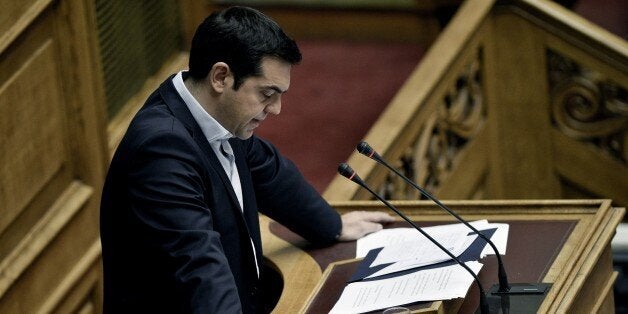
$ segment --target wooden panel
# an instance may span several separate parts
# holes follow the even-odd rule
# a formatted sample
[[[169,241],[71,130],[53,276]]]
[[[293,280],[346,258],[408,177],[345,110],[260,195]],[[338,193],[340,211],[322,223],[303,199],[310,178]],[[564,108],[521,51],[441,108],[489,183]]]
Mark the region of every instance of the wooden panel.
[[[0,146],[3,147],[0,157],[0,178],[12,178],[0,191],[0,203],[5,204],[0,209],[0,233],[15,219],[25,207],[46,185],[67,161],[67,147],[64,142],[65,132],[62,111],[63,105],[59,93],[61,89],[59,77],[55,68],[54,52],[51,40],[46,40],[11,78],[0,87],[0,131],[3,135],[0,139]]]
[[[594,313],[615,313],[614,294],[614,290],[613,288],[615,283],[618,276],[618,272],[613,272],[613,274],[606,284],[602,289],[600,298],[596,302],[594,308]]]
[[[0,209],[0,259],[7,257],[46,213],[58,197],[73,181],[72,166],[69,162],[66,106],[62,96],[62,76],[59,72],[57,46],[53,36],[54,24],[47,12],[42,17],[0,55],[0,98],[0,145],[3,149],[0,153],[0,175],[4,179],[0,187],[0,203],[4,205]]]
[[[613,263],[610,242],[605,245],[601,244],[599,245],[605,248],[596,264],[592,266],[590,272],[586,276],[582,275],[583,279],[582,287],[567,312],[581,311],[586,309],[589,312],[593,313],[599,299],[606,297],[607,291],[609,284],[612,286],[614,274],[613,269]]]
[[[6,2],[2,4],[3,17],[0,21],[0,28],[5,34],[9,33],[7,31],[18,24],[18,18],[24,15],[24,14],[32,5],[36,1],[33,0],[29,1],[22,1]]]
[[[436,196],[442,199],[473,199],[476,194],[482,192],[477,190],[482,187],[482,182],[485,178],[488,168],[488,161],[486,157],[488,154],[488,134],[484,128],[473,141],[466,147],[464,151],[460,152],[460,157],[449,176],[452,179],[444,182],[436,193]]]
[[[18,251],[16,258],[7,259],[7,270],[2,273],[7,275],[1,279],[12,284],[0,299],[0,313],[35,313],[50,297],[71,273],[76,266],[89,250],[95,240],[98,229],[98,212],[90,209],[95,203],[89,199],[92,191],[81,186],[78,191],[69,191],[69,199],[63,198],[58,202],[58,206],[50,212],[50,218],[44,217],[42,221],[42,227],[35,228],[30,236],[23,239],[23,248]]]
[[[62,95],[66,110],[68,136],[67,141],[70,147],[70,155],[75,169],[74,174],[78,179],[87,183],[97,189],[101,186],[105,175],[109,160],[106,153],[106,118],[105,100],[101,68],[96,57],[98,47],[93,2],[89,0],[66,0],[58,2],[53,8],[54,12],[55,39],[57,42],[59,71],[62,79],[63,91]]]
[[[101,260],[101,251],[100,240],[96,240],[86,253],[66,277],[58,286],[56,290],[51,294],[42,307],[38,309],[37,313],[91,313],[98,312],[102,307],[100,295],[102,294],[102,284],[101,279],[102,273]]]
[[[33,19],[37,17],[50,3],[53,0],[25,0],[21,1],[3,1],[0,7],[2,12],[2,18],[0,18],[0,52],[2,52],[16,37],[22,33],[24,29],[30,25]]]
[[[85,205],[94,191],[88,187],[77,182],[73,182],[68,188],[59,198],[47,212],[29,231],[13,248],[9,255],[0,262],[0,298],[4,294],[17,279],[29,266],[41,252],[45,250],[54,237],[67,225],[72,217]]]
[[[616,201],[622,204],[628,204],[628,168],[623,165],[618,161],[602,153],[595,149],[589,144],[582,143],[570,138],[558,131],[555,130],[551,132],[555,148],[555,160],[557,172],[562,176],[581,187],[598,195],[604,195],[612,198]]]
[[[551,269],[545,279],[550,282],[557,279],[549,294],[552,298],[552,304],[545,303],[550,312],[569,312],[573,310],[591,309],[597,299],[603,292],[605,286],[612,277],[613,269],[610,242],[615,233],[615,229],[625,214],[625,208],[612,208],[609,200],[604,200],[599,208],[600,215],[596,215],[593,219],[579,222],[574,230],[574,234],[581,234],[582,240],[572,242],[564,247],[557,260],[569,263],[559,269],[555,268]],[[561,271],[569,275],[563,276],[558,275]]]
[[[0,205],[0,313],[34,313],[40,310],[49,312],[59,308],[61,312],[101,311],[99,246],[93,246],[98,241],[98,202],[106,165],[105,115],[98,63],[94,57],[96,49],[91,1],[83,0],[40,1],[4,1],[1,8],[8,7],[13,15],[4,19],[6,11],[2,11],[0,29],[0,148]],[[84,264],[86,259],[92,261],[87,271]]]

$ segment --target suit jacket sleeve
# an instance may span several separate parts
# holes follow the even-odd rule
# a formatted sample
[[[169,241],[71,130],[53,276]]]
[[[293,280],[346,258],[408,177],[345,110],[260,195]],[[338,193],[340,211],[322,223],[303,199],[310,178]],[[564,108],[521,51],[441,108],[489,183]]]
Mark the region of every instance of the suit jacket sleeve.
[[[173,297],[183,313],[237,313],[242,311],[235,282],[220,242],[220,235],[214,230],[211,212],[204,200],[204,189],[212,189],[204,185],[200,174],[204,171],[198,160],[198,150],[194,145],[190,137],[180,136],[168,129],[146,140],[132,156],[133,160],[128,174],[129,196],[132,205],[131,218],[137,224],[139,247],[146,247],[146,252],[160,267],[155,276],[164,276],[159,279],[167,283],[173,282],[177,293]]]
[[[273,145],[254,136],[246,141],[247,157],[252,176],[260,211],[312,242],[316,244],[326,245],[334,242],[341,231],[342,225],[339,214],[332,208],[304,178],[295,165],[289,160],[282,156]]]

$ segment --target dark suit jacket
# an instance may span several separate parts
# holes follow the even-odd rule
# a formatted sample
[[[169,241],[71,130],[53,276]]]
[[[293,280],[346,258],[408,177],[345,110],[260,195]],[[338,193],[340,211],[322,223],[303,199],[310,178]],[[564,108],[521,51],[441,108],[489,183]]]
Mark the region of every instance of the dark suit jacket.
[[[247,140],[231,139],[242,186],[244,209],[243,214],[227,176],[198,125],[174,88],[171,76],[153,93],[131,123],[112,160],[103,191],[101,207],[101,232],[104,272],[104,308],[106,312],[225,313],[258,312],[258,279],[250,240],[254,242],[259,262],[262,258],[258,210],[318,245],[332,243],[342,228],[339,216],[304,179],[292,162],[282,157],[272,145],[254,136]]]

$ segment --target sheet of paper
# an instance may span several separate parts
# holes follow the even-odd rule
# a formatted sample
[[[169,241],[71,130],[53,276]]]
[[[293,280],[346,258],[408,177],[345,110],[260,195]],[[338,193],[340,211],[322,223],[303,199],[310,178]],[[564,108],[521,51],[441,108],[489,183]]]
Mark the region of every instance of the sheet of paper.
[[[505,255],[506,253],[508,236],[509,232],[509,225],[504,223],[490,223],[485,227],[479,228],[475,226],[478,230],[482,230],[494,228],[498,228],[497,229],[494,234],[491,238],[491,240],[495,245],[501,255]],[[492,248],[488,244],[483,250],[481,254],[481,258],[482,258],[488,255],[493,255],[495,254]]]
[[[412,259],[404,260],[396,262],[364,278],[373,278],[401,271],[419,267],[434,264],[452,259],[445,253],[434,245],[431,245],[438,251],[433,251],[427,250],[422,253],[417,251],[417,257]],[[477,237],[477,235],[471,235],[469,236],[463,236],[465,243],[460,244],[458,248],[449,248],[450,251],[457,257],[473,243]]]
[[[389,229],[384,229],[374,233],[369,234],[357,240],[356,245],[356,258],[362,258],[366,256],[369,251],[373,249],[408,241],[417,237],[422,236],[418,231],[413,228],[393,228]]]
[[[450,266],[425,270],[401,276],[380,280],[355,282],[347,285],[344,289],[341,296],[330,312],[334,314],[345,313],[362,313],[390,307],[424,301],[443,300],[464,297],[474,280],[472,276],[461,265],[452,265]],[[474,261],[465,263],[474,273],[478,274],[483,264]]]
[[[450,259],[449,255],[444,252],[435,244],[431,242],[428,238],[421,234],[412,240],[385,246],[370,266],[374,266],[402,261],[414,261],[414,263],[424,265],[444,261]],[[467,241],[467,236],[468,232],[466,226],[457,226],[454,228],[425,228],[424,231],[455,256],[460,255],[470,245],[472,241]]]
[[[356,247],[356,258],[365,257],[370,250],[381,247],[384,247],[398,243],[412,240],[423,236],[418,231],[413,228],[395,228],[391,229],[385,229],[368,235],[358,240]],[[498,223],[490,223],[486,220],[477,220],[469,223],[479,230],[484,230],[494,228],[498,228],[491,240],[497,247],[500,254],[505,255],[506,251],[509,228],[508,224]],[[455,228],[463,223],[429,227],[423,228],[428,230],[435,227],[440,228]],[[483,251],[481,256],[493,255],[494,253],[491,247],[487,246]]]

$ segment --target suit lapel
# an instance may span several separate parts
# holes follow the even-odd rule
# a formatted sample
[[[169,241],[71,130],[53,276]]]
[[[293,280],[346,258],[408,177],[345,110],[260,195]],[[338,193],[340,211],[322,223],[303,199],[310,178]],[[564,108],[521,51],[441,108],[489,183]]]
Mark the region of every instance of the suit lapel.
[[[176,90],[172,82],[173,75],[166,80],[159,88],[159,93],[176,118],[183,123],[203,152],[203,157],[218,175],[222,183],[228,192],[232,204],[232,208],[242,214],[239,202],[230,181],[221,164],[203,133],[200,127],[194,118]]]
[[[159,93],[176,118],[183,123],[203,152],[203,158],[213,169],[218,175],[228,194],[232,204],[231,209],[237,211],[236,217],[240,217],[239,222],[242,226],[247,238],[253,239],[259,262],[262,255],[260,235],[256,203],[250,174],[246,165],[245,153],[241,146],[241,140],[235,139],[229,140],[233,147],[238,147],[234,151],[237,166],[240,176],[242,186],[244,211],[242,210],[232,185],[225,171],[204,134],[184,102],[176,90],[172,82],[173,75],[164,82],[159,89]],[[250,241],[244,239],[242,241]]]

